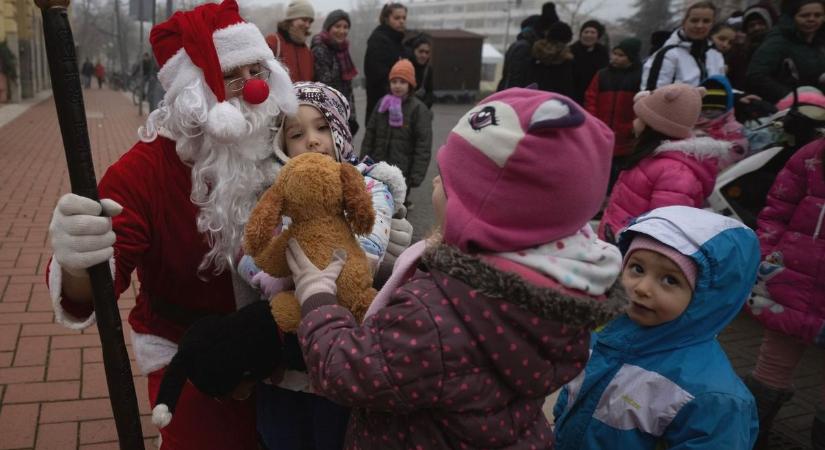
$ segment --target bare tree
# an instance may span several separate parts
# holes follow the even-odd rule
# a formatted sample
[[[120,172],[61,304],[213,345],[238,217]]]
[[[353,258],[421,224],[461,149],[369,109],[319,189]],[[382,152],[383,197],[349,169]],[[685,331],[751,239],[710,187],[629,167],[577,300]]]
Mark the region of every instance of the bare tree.
[[[655,31],[662,30],[671,30],[679,19],[674,17],[671,0],[636,0],[633,5],[636,11],[627,18],[621,22],[629,30],[633,30],[635,34],[644,44],[646,50],[648,47],[651,34]]]
[[[594,13],[605,6],[607,0],[575,0],[566,2],[558,2],[557,5],[560,18],[569,24],[574,31],[578,29],[581,24],[593,17]]]

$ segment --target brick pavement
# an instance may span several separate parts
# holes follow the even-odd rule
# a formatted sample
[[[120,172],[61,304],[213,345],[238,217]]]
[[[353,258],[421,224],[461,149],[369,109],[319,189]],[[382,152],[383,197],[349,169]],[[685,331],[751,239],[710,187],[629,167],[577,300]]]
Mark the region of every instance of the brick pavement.
[[[59,195],[69,190],[68,175],[53,103],[50,98],[33,106],[0,128],[0,277],[0,449],[115,449],[117,438],[105,383],[100,345],[95,328],[80,332],[67,329],[54,323],[51,305],[44,281],[46,266],[51,253],[47,240],[47,230],[52,210]],[[137,128],[142,121],[132,103],[120,93],[107,90],[85,90],[87,117],[98,178],[107,167],[135,142]],[[145,377],[135,376],[147,449],[154,448],[153,439],[158,434],[150,420]],[[119,303],[125,330],[129,329],[124,317],[134,303],[134,290],[129,290]]]
[[[47,240],[47,229],[53,207],[60,194],[68,191],[68,178],[53,104],[48,100],[36,105],[0,129],[0,449],[116,449],[116,433],[106,393],[99,342],[94,328],[81,332],[69,330],[54,323],[44,279],[45,267],[51,253]],[[94,89],[85,91],[90,135],[98,176],[134,142],[141,119],[128,98],[120,93]],[[810,424],[822,381],[823,351],[812,349],[807,352],[796,375],[797,395],[780,413],[775,427],[778,432],[772,449],[807,449]],[[743,374],[753,367],[762,330],[748,317],[740,317],[719,337],[738,373]],[[135,379],[148,449],[154,448],[153,439],[157,432],[150,422],[145,378],[138,375]],[[129,289],[119,303],[123,318],[134,303],[134,291]],[[124,319],[124,329],[130,329]]]

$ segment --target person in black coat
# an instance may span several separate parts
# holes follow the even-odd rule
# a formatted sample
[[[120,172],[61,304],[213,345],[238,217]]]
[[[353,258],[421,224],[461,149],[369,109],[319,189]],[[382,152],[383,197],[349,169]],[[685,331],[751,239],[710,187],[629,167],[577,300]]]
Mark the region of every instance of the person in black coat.
[[[574,85],[572,98],[579,104],[584,105],[584,95],[594,75],[600,70],[608,66],[610,57],[607,48],[598,42],[603,37],[605,29],[601,23],[595,20],[588,20],[581,26],[579,40],[570,47],[573,57],[573,77]]]
[[[533,44],[537,41],[539,37],[536,31],[536,27],[542,16],[537,15],[533,15],[524,19],[521,24],[521,31],[517,37],[515,42],[510,45],[505,54],[502,77],[497,87],[497,92],[512,87],[525,87],[536,82],[533,76],[533,70],[534,60],[531,54]]]
[[[573,56],[568,45],[573,36],[571,28],[565,22],[556,22],[547,30],[546,37],[535,42],[532,48],[532,56],[535,61],[533,65],[533,75],[540,90],[558,93],[572,98],[574,88],[573,71]]]
[[[420,33],[405,42],[405,50],[408,54],[413,56],[411,60],[415,69],[416,85],[417,87],[414,93],[430,110],[435,100],[433,84],[433,72],[431,63],[432,47],[432,41],[429,35],[425,33]]]
[[[389,91],[388,76],[393,65],[401,58],[411,58],[407,53],[403,44],[407,12],[407,8],[400,3],[388,3],[383,6],[380,16],[380,25],[374,29],[367,42],[364,66],[364,73],[366,81],[367,99],[365,123],[369,122],[369,118],[378,102]]]

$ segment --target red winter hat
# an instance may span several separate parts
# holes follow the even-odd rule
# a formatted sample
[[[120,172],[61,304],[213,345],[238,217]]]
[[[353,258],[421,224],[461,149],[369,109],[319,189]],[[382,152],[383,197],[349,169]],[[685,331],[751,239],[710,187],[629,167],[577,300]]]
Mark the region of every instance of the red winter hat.
[[[220,103],[226,99],[223,78],[223,73],[239,66],[269,60],[273,56],[262,35],[255,25],[245,22],[239,13],[238,6],[235,0],[224,0],[221,4],[211,3],[204,4],[189,11],[178,11],[167,21],[157,25],[151,30],[150,41],[155,57],[160,67],[158,76],[164,88],[168,91],[181,70],[189,62],[201,70],[205,81]],[[185,61],[187,55],[190,61]]]

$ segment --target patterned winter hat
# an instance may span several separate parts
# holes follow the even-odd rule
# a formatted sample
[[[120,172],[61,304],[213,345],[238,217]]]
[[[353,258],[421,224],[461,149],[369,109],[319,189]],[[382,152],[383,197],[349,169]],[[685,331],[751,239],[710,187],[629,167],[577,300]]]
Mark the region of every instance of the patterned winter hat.
[[[706,93],[702,100],[702,110],[730,111],[734,105],[734,97],[732,89],[729,82],[725,76],[721,75],[715,75],[702,82],[700,85],[706,89]]]
[[[569,236],[579,231],[599,210],[606,193],[614,141],[613,132],[570,99],[558,94],[522,88],[513,88],[492,95],[465,114],[449,134],[445,144],[438,152],[437,159],[447,199],[443,241],[464,251],[511,252],[533,247]]]
[[[338,90],[319,82],[298,82],[294,84],[293,90],[298,100],[298,104],[313,106],[323,115],[330,127],[335,148],[337,161],[355,162],[358,158],[354,153],[352,143],[352,136],[348,124],[350,113],[350,106],[346,98]],[[285,163],[290,160],[281,147],[285,148],[283,135],[285,126],[281,125],[277,133],[275,141],[275,153],[281,162]]]

